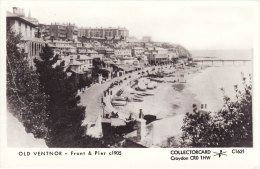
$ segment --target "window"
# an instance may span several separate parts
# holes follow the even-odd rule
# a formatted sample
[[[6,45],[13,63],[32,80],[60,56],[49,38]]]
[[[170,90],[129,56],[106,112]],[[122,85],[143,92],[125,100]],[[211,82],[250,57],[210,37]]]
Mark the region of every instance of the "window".
[[[19,27],[19,33],[21,33],[21,22],[18,21]]]
[[[27,36],[27,25],[25,25],[25,36]]]

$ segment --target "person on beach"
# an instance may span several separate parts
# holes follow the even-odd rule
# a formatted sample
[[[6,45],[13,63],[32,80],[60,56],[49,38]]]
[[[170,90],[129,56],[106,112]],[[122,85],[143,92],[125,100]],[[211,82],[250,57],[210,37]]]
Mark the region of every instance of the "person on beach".
[[[132,113],[130,113],[129,118],[126,120],[132,120]]]
[[[113,118],[115,115],[114,111],[111,112],[111,117]]]

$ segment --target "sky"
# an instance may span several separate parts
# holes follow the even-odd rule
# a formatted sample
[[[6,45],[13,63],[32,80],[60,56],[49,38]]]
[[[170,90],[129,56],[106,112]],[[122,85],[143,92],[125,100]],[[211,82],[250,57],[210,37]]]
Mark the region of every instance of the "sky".
[[[37,18],[40,23],[50,24],[55,22],[64,23],[73,23],[80,27],[125,27],[129,30],[130,36],[134,36],[140,39],[143,36],[151,36],[153,41],[161,41],[180,44],[190,50],[209,49],[248,49],[253,48],[254,27],[256,18],[254,4],[242,2],[229,3],[220,2],[205,3],[206,1],[199,1],[191,3],[191,1],[182,2],[178,1],[106,1],[63,1],[59,0],[51,1],[26,1],[22,0],[16,1],[6,1],[3,3],[6,10],[12,11],[13,6],[24,8],[26,16],[31,11],[31,16]]]

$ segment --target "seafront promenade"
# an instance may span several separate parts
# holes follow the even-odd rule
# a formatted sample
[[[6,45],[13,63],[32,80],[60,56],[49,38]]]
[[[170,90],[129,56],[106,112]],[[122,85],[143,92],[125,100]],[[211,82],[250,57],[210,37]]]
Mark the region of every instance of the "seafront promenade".
[[[124,86],[125,86],[131,81],[132,81],[140,76],[141,76],[141,72],[138,76],[138,72],[144,71],[145,72],[150,70],[154,67],[146,67],[142,69],[144,70],[139,71],[135,71],[131,73],[125,74],[119,77],[116,77],[108,80],[101,84],[97,83],[93,85],[80,94],[81,100],[81,105],[86,106],[86,111],[85,109],[86,115],[84,122],[83,120],[83,125],[87,125],[87,133],[95,137],[99,137],[101,136],[100,132],[102,132],[99,128],[100,128],[98,119],[103,113],[103,111],[112,112],[114,109],[112,105],[111,104],[111,99],[114,94]],[[105,97],[104,100],[106,106],[103,110],[103,105],[101,101],[101,99],[104,95],[104,91],[108,89],[112,82],[123,80],[123,83],[111,89],[112,93],[112,95]],[[128,77],[131,76],[130,78]]]

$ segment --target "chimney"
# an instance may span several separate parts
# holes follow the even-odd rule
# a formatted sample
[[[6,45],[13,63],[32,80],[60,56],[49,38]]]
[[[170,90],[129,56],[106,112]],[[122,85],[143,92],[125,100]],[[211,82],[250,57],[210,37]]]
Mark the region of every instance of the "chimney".
[[[145,137],[146,133],[146,120],[145,120],[141,118],[136,120],[137,124],[137,142],[143,141]]]
[[[13,7],[13,13],[19,16],[24,17],[25,16],[24,13],[24,9],[16,7]]]
[[[18,14],[18,8],[17,7],[13,7],[13,12],[14,14]]]

